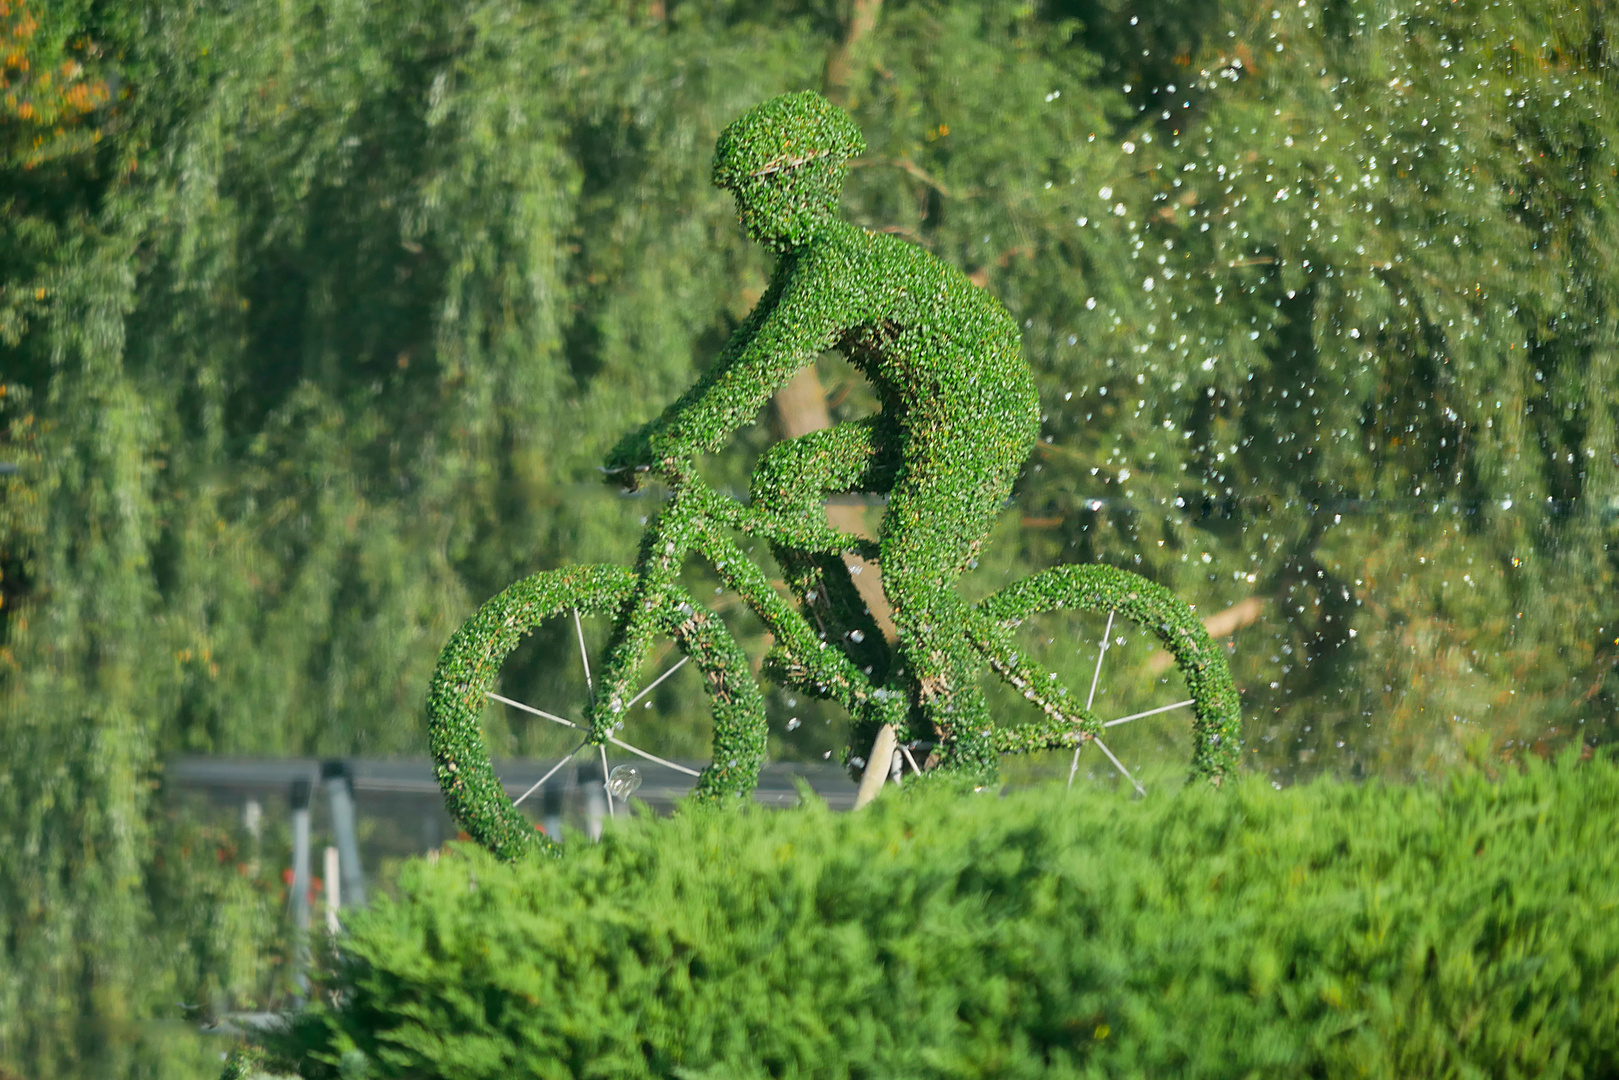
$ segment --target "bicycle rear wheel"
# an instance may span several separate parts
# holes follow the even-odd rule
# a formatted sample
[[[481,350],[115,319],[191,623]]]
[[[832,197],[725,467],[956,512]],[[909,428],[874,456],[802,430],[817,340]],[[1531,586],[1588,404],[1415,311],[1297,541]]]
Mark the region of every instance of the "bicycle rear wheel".
[[[469,836],[502,859],[513,860],[531,852],[555,848],[523,815],[517,805],[590,744],[588,721],[580,701],[566,698],[528,702],[498,692],[502,667],[524,637],[552,622],[556,662],[570,667],[591,696],[606,655],[603,646],[635,592],[636,576],[622,567],[599,565],[567,568],[535,574],[513,584],[486,603],[454,633],[442,651],[431,682],[427,709],[430,744],[448,810]],[[744,655],[721,620],[673,587],[650,604],[655,631],[672,646],[660,673],[654,673],[628,705],[636,705],[688,664],[698,671],[710,703],[713,723],[712,762],[700,772],[648,753],[627,740],[635,734],[620,723],[608,740],[614,748],[696,776],[698,796],[746,795],[756,785],[766,731],[763,700]],[[579,743],[538,783],[514,800],[495,774],[482,726],[483,711],[491,700],[548,723],[572,728]]]
[[[981,602],[974,610],[969,636],[1013,693],[1041,713],[1040,719],[996,728],[994,745],[1003,754],[1073,748],[1067,779],[1071,785],[1085,744],[1091,741],[1140,792],[1140,780],[1107,742],[1115,730],[1131,725],[1156,727],[1155,737],[1135,740],[1141,752],[1148,752],[1147,742],[1186,744],[1169,736],[1191,714],[1190,776],[1218,784],[1237,767],[1240,731],[1239,700],[1223,650],[1212,641],[1193,611],[1164,587],[1127,571],[1104,565],[1060,566],[1019,581]],[[1120,672],[1119,654],[1133,655],[1137,670]]]

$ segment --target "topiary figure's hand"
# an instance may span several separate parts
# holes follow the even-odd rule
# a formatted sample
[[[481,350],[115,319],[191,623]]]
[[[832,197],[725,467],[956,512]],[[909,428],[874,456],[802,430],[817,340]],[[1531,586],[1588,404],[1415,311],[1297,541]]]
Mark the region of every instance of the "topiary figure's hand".
[[[664,425],[655,421],[623,437],[610,453],[602,470],[608,483],[628,492],[638,491],[652,474],[666,475],[674,471],[681,456],[670,444],[664,433]]]

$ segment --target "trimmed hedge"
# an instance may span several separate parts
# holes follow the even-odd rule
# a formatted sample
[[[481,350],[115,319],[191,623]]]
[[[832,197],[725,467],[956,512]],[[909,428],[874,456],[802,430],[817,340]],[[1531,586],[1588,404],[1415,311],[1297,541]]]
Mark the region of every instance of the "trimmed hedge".
[[[1055,787],[971,799],[943,792],[890,793],[862,813],[691,810],[670,819],[637,818],[562,860],[503,865],[474,847],[406,871],[401,897],[356,914],[319,1004],[278,1037],[273,1052],[307,1077],[1240,1077],[1619,1077],[1619,774],[1610,758],[1585,765],[1535,763],[1497,782],[1471,776],[1415,787],[1321,783],[1279,791],[1255,778],[1218,792],[1199,785],[1140,801]]]

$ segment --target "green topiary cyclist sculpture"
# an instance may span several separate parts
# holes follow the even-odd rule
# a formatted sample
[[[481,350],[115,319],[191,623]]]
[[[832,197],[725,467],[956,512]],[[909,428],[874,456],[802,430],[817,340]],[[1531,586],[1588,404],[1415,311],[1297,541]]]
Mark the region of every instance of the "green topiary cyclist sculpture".
[[[1106,566],[1063,566],[1017,583],[976,605],[965,604],[954,585],[980,549],[1037,434],[1039,403],[1015,323],[1002,306],[954,269],[909,243],[840,221],[837,207],[850,160],[865,144],[849,115],[812,91],[771,98],[732,123],[718,138],[712,180],[735,195],[741,224],[779,260],[767,290],[708,373],[656,419],[620,441],[607,460],[612,481],[632,490],[653,474],[668,482],[674,495],[647,533],[636,568],[582,567],[535,574],[490,600],[448,643],[435,674],[429,706],[434,752],[450,809],[472,836],[508,858],[541,843],[492,775],[479,721],[507,653],[539,622],[572,612],[591,698],[584,722],[520,705],[582,733],[580,747],[616,745],[651,758],[619,738],[654,638],[667,636],[702,671],[715,712],[714,760],[698,779],[698,794],[710,798],[747,793],[757,781],[766,732],[761,695],[742,655],[718,618],[700,607],[675,581],[688,554],[699,551],[763,621],[776,640],[766,669],[786,686],[842,702],[853,714],[851,764],[879,731],[890,731],[913,769],[924,771],[910,751],[925,744],[927,767],[980,780],[992,775],[1002,753],[1097,743],[1103,724],[1077,694],[1013,643],[1011,630],[1036,611],[1068,607],[1126,616],[1157,634],[1186,677],[1194,719],[1193,773],[1218,781],[1236,763],[1238,699],[1222,654],[1187,607],[1147,579]],[[800,369],[831,348],[842,352],[874,384],[882,413],[776,444],[759,463],[748,508],[706,487],[691,467],[695,456],[720,449]],[[888,505],[877,545],[830,529],[822,505],[828,493],[887,493]],[[841,557],[847,551],[878,560],[898,631],[898,658],[892,661]],[[978,674],[985,661],[1041,713],[1033,723],[998,727],[990,718]],[[768,541],[797,604],[784,600],[729,536],[733,530]],[[605,664],[593,680],[579,615],[600,614],[613,622]]]
[[[730,125],[718,139],[712,181],[733,193],[747,233],[776,253],[779,260],[767,291],[713,368],[683,397],[612,451],[607,467],[618,472],[647,467],[675,475],[697,454],[720,449],[796,371],[830,348],[840,350],[872,382],[883,404],[880,416],[814,432],[776,446],[760,464],[753,486],[754,505],[786,516],[820,520],[826,494],[860,492],[890,495],[878,547],[884,590],[892,606],[902,663],[948,766],[986,767],[992,759],[976,657],[958,632],[964,605],[953,584],[977,553],[1037,436],[1040,404],[1015,324],[1002,306],[952,268],[910,243],[839,220],[838,205],[850,158],[864,151],[864,140],[847,113],[812,91],[772,98]],[[821,621],[853,623],[875,647],[877,640],[840,559],[829,554],[808,557],[779,544],[774,551],[794,591],[820,608]]]

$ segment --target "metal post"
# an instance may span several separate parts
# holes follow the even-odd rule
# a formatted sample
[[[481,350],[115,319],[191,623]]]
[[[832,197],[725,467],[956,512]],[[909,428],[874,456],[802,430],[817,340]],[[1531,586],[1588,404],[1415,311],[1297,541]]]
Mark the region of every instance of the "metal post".
[[[262,855],[262,837],[263,805],[257,797],[246,799],[243,809],[243,823],[250,840],[250,854],[248,863],[250,877],[257,877],[260,870],[260,862]]]
[[[542,819],[546,835],[554,842],[561,843],[563,838],[563,821],[566,773],[559,780],[564,782],[549,783],[542,790]]]
[[[262,803],[256,798],[248,798],[245,802],[243,808],[243,818],[244,828],[250,836],[256,847],[261,838],[263,811]]]
[[[322,776],[328,799],[334,836],[340,856],[341,882],[341,894],[351,906],[364,906],[366,898],[357,839],[355,807],[352,790],[352,776],[347,762],[338,760],[322,763]]]
[[[598,765],[593,762],[580,763],[577,772],[577,782],[585,793],[586,833],[593,842],[600,840],[603,830],[603,820],[607,813],[605,782],[605,776]]]
[[[293,980],[300,996],[308,992],[309,933],[310,915],[309,894],[311,885],[310,810],[312,786],[308,779],[292,782],[290,794],[293,842],[291,897],[293,924],[292,959]]]
[[[341,930],[338,913],[342,905],[342,894],[339,880],[341,875],[339,854],[338,849],[328,845],[324,850],[323,873],[325,889],[324,904],[327,928],[331,935],[336,936]]]

